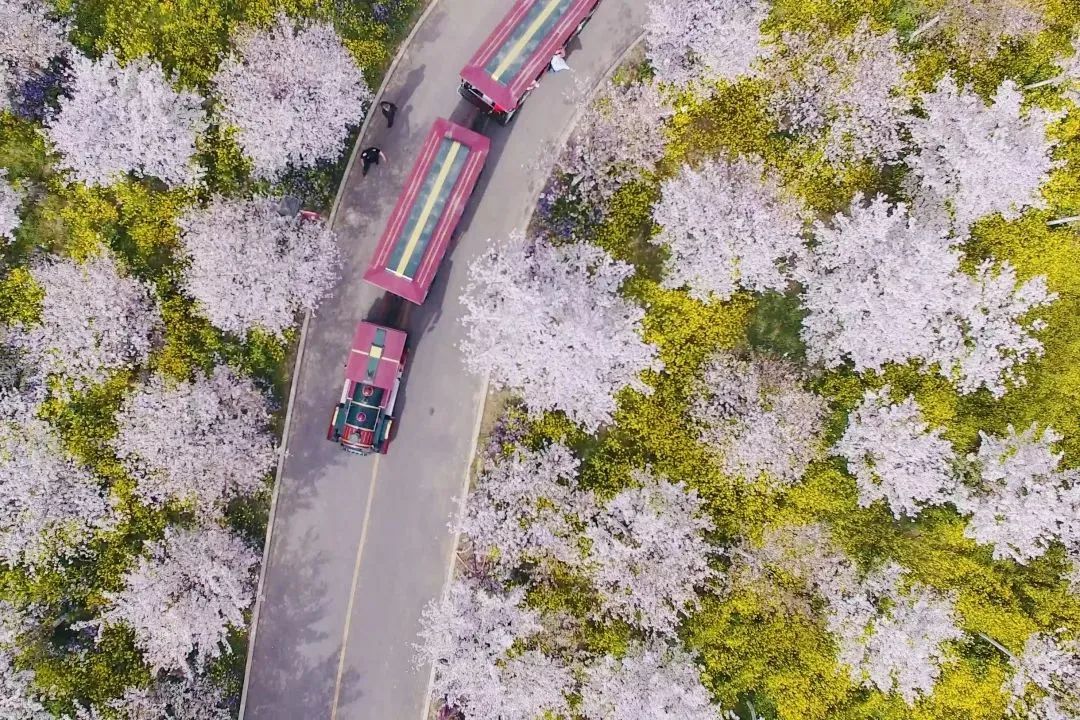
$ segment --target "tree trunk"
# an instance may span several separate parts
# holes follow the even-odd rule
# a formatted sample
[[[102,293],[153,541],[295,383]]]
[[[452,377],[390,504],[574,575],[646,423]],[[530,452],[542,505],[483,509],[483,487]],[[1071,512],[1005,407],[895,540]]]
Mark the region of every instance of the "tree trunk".
[[[919,36],[939,23],[941,19],[941,15],[936,15],[917,29],[909,36],[908,40],[912,42],[916,40]]]

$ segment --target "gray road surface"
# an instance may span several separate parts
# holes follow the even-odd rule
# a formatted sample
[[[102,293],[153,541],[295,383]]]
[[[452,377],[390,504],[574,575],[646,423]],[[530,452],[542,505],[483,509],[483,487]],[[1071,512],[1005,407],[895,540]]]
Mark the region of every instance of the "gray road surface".
[[[390,453],[377,459],[349,455],[324,439],[329,415],[339,395],[344,361],[356,322],[379,316],[379,293],[360,279],[425,133],[438,115],[468,123],[475,113],[456,93],[458,71],[504,13],[510,0],[438,0],[391,77],[385,96],[401,108],[392,130],[379,118],[372,123],[363,145],[379,145],[390,159],[362,178],[358,162],[349,176],[335,225],[346,259],[341,286],[311,321],[299,374],[264,583],[246,695],[247,720],[423,720],[430,669],[414,667],[414,646],[423,605],[441,593],[451,560],[453,539],[447,528],[464,486],[483,392],[481,379],[465,372],[457,345],[461,337],[459,297],[469,262],[488,241],[521,226],[542,180],[536,158],[551,151],[574,115],[577,101],[638,35],[645,15],[645,0],[605,0],[567,56],[572,71],[547,76],[509,129],[481,121],[475,126],[494,141],[485,173],[425,304],[411,311],[407,320],[411,358],[399,407],[398,433]]]

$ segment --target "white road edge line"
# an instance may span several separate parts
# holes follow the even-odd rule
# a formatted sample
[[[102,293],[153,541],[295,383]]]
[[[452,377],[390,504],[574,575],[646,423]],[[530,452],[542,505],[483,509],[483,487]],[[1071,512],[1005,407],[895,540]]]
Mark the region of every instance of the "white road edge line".
[[[456,566],[456,556],[459,548],[461,520],[465,509],[465,500],[471,485],[473,464],[479,439],[479,433],[488,398],[490,376],[484,376],[480,406],[475,420],[472,441],[457,513],[454,525],[454,534],[447,573],[440,599],[446,599]],[[641,31],[598,80],[574,114],[568,126],[561,135],[554,147],[561,150],[578,124],[584,112],[593,102],[600,90],[644,39],[644,31]],[[435,669],[433,665],[430,670],[424,706],[419,720],[429,720],[431,711]],[[545,185],[541,185],[530,200],[529,209],[524,220],[524,227],[528,228]]]
[[[465,509],[465,502],[471,483],[473,462],[475,458],[481,425],[488,398],[490,376],[485,376],[481,388],[479,408],[475,418],[467,465],[465,470],[461,492],[457,499],[458,507],[454,523],[453,540],[446,574],[440,599],[445,599],[456,567],[456,557],[460,541],[460,529]],[[432,695],[434,680],[434,665],[432,665],[429,674],[421,720],[428,718],[431,712]]]
[[[333,699],[331,710],[331,720],[336,720],[337,712],[345,661],[358,581],[362,563],[363,551],[365,546],[377,480],[379,458],[377,454],[374,461],[372,475],[362,521],[362,529],[357,549],[352,580],[344,625]]]
[[[276,469],[254,608],[250,625],[244,677],[237,720],[244,720],[252,660],[256,641],[258,622],[262,601],[262,596],[277,506],[277,502],[291,424],[292,410],[311,316],[311,312],[305,312],[302,323],[284,423],[278,461]],[[354,142],[345,170],[335,195],[327,225],[332,229],[338,213],[343,195],[360,147],[372,121],[379,115],[375,111],[402,58],[406,53],[418,31],[438,4],[440,0],[429,0],[428,5],[417,19],[409,33],[399,46],[396,54],[371,102],[364,120]]]

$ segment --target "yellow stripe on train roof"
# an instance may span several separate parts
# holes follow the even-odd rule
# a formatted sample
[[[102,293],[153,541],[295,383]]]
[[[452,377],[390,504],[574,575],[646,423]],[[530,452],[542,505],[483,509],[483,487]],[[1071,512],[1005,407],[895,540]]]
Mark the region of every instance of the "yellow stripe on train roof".
[[[521,53],[530,40],[563,0],[549,0],[548,4],[533,22],[492,74],[492,78],[497,81]]]
[[[393,273],[404,278],[405,270],[422,234],[428,218],[439,196],[441,190],[452,168],[455,159],[462,146],[460,142],[452,141],[450,148],[440,170],[435,183],[427,199],[397,266]]]

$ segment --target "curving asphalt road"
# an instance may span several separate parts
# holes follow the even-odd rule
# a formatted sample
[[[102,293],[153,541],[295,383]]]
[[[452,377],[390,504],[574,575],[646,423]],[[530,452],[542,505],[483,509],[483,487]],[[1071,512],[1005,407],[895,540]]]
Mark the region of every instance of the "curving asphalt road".
[[[456,541],[446,529],[465,487],[485,391],[483,380],[465,372],[460,359],[460,296],[469,262],[483,249],[488,238],[503,236],[524,223],[546,173],[537,169],[537,160],[552,152],[573,118],[581,97],[639,35],[645,14],[645,0],[603,0],[590,26],[571,44],[568,61],[573,71],[548,75],[509,129],[481,119],[456,93],[458,71],[506,11],[509,0],[436,0],[387,81],[385,96],[401,108],[392,130],[379,118],[372,120],[362,145],[379,145],[390,159],[362,178],[358,163],[347,175],[334,225],[347,260],[337,292],[310,321],[290,411],[286,454],[279,478],[266,565],[261,584],[241,714],[249,720],[424,720],[431,669],[414,666],[414,649],[422,606],[443,591]],[[398,433],[388,456],[364,458],[347,454],[324,439],[329,416],[338,396],[348,346],[357,320],[382,318],[387,311],[380,292],[359,280],[430,123],[440,115],[474,127],[493,139],[487,167],[426,303],[398,320],[409,333],[411,357],[399,406]]]

